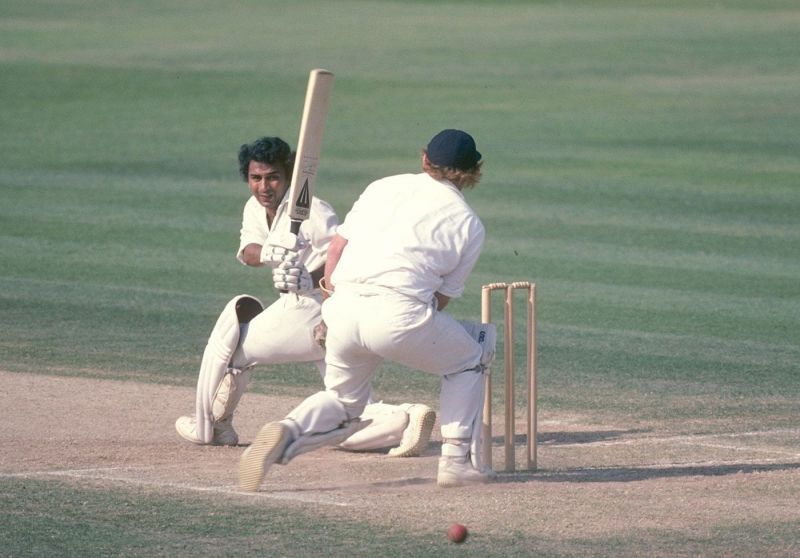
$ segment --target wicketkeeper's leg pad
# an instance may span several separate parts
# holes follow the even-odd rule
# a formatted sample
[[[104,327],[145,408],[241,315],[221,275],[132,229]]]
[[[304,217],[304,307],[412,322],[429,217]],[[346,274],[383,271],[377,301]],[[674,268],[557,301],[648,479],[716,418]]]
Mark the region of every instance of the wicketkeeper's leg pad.
[[[459,320],[459,322],[472,337],[478,342],[482,350],[480,364],[487,369],[495,359],[496,353],[497,332],[494,324],[486,324],[464,320]]]
[[[472,434],[470,438],[444,438],[441,451],[442,457],[464,457],[469,456],[473,468],[479,471],[485,470],[487,466],[482,459],[482,443],[491,443],[491,440],[483,440],[481,430],[483,410],[480,406],[472,423]]]
[[[293,440],[287,447],[280,462],[285,464],[298,455],[328,445],[338,444],[356,432],[370,424],[371,421],[361,421],[356,417],[349,417],[345,407],[331,391],[321,391],[304,400],[301,404],[289,413],[281,422],[290,428]]]
[[[440,398],[441,432],[443,440],[452,439],[457,439],[464,443],[459,447],[464,450],[467,443],[472,464],[477,469],[482,469],[484,465],[481,461],[481,449],[483,441],[481,437],[481,431],[485,385],[484,376],[490,368],[480,365],[475,368],[444,376],[441,385]]]
[[[280,462],[282,464],[286,464],[300,454],[309,452],[325,446],[334,445],[338,444],[370,425],[371,420],[363,420],[356,418],[341,424],[338,428],[327,432],[302,435],[295,439],[287,448],[284,453]],[[284,424],[290,423],[290,421],[280,421]],[[294,432],[294,428],[290,427]]]

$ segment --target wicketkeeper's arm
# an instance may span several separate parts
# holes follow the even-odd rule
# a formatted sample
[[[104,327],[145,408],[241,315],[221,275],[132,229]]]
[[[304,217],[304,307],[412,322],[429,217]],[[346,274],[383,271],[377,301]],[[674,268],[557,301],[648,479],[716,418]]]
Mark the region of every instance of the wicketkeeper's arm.
[[[334,291],[334,286],[331,280],[331,276],[335,270],[348,243],[348,240],[338,234],[336,234],[331,241],[328,249],[325,267],[324,278],[324,285],[326,290],[331,293]]]

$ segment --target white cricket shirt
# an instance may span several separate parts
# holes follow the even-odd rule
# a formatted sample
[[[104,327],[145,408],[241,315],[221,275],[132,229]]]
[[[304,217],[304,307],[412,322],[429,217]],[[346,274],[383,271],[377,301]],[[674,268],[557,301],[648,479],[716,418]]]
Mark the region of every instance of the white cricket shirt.
[[[338,226],[338,218],[333,209],[327,202],[315,197],[312,199],[309,218],[303,221],[300,228],[299,238],[309,246],[301,253],[301,261],[309,271],[313,271],[323,266],[326,260],[328,248]],[[276,212],[276,216],[272,224],[272,230],[268,227],[265,209],[253,195],[244,206],[239,248],[236,256],[239,261],[244,264],[242,253],[245,246],[252,243],[264,246],[271,230],[289,231],[290,219],[288,213],[288,190]]]
[[[425,173],[393,176],[378,180],[369,185],[356,202],[337,231],[348,243],[331,279],[335,286],[351,283],[385,287],[428,303],[437,291],[451,298],[459,297],[463,292],[467,278],[477,261],[485,238],[485,230],[478,216],[466,202],[462,193],[450,181],[437,181]]]

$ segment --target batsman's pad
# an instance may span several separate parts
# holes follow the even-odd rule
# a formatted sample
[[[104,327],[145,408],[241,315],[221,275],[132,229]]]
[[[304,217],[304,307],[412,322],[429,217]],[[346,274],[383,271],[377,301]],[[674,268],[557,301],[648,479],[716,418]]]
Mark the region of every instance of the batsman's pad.
[[[496,349],[497,333],[495,324],[485,324],[471,321],[459,320],[459,322],[465,329],[481,346],[482,352],[480,364],[487,368],[494,362],[496,354]]]
[[[242,396],[246,389],[251,374],[249,370],[241,370],[229,368],[218,387],[212,401],[212,411],[213,419],[215,423],[231,417]]]
[[[219,317],[210,335],[204,352],[197,384],[196,405],[197,435],[203,443],[211,443],[213,438],[214,414],[214,403],[224,379],[229,370],[230,361],[239,342],[241,324],[248,323],[263,310],[263,304],[257,299],[248,295],[240,295],[228,302]],[[221,406],[223,413],[229,402],[226,397],[226,402]],[[230,370],[233,375],[239,370]]]

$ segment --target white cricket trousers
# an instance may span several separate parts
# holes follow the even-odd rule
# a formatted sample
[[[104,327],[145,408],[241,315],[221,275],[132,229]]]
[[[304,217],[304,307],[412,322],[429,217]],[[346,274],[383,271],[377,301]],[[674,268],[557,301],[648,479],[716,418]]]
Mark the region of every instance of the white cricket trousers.
[[[322,375],[324,371],[324,350],[313,340],[313,328],[321,321],[320,296],[299,296],[292,294],[284,294],[254,318],[243,329],[239,345],[232,359],[232,366],[241,370],[257,365],[266,365],[303,362],[314,362]]]
[[[310,296],[299,296],[292,294],[283,294],[273,304],[266,308],[242,328],[241,339],[232,359],[232,367],[246,370],[252,366],[302,362],[314,362],[323,378],[325,374],[324,349],[313,339],[313,328],[321,322],[321,294],[314,293]],[[365,416],[372,420],[372,424],[358,433],[357,437],[342,446],[352,450],[371,450],[398,445],[408,422],[408,415],[402,407],[374,402],[368,393],[369,405]],[[340,418],[338,423],[346,419]]]
[[[443,438],[470,438],[483,402],[483,376],[480,367],[481,347],[453,317],[415,299],[387,289],[337,284],[336,293],[323,303],[322,314],[328,327],[325,384],[327,392],[336,396],[350,419],[360,415],[369,398],[373,373],[385,359],[419,370],[441,376],[440,409],[441,434]],[[295,417],[302,428],[312,426],[302,417]],[[317,428],[325,425],[314,425],[313,431],[321,432]]]

